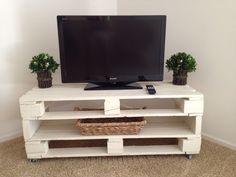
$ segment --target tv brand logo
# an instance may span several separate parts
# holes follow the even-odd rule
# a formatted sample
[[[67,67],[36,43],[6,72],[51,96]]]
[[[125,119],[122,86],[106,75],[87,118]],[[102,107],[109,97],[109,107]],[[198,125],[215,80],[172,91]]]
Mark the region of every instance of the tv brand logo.
[[[117,80],[117,78],[115,77],[110,77],[109,80]]]

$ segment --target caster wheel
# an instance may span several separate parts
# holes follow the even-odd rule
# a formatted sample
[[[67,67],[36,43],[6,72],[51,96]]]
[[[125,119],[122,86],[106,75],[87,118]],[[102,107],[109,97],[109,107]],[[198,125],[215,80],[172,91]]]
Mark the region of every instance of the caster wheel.
[[[38,162],[38,159],[29,159],[29,161],[33,163]]]
[[[191,154],[187,154],[186,156],[190,161],[192,159],[192,155]]]

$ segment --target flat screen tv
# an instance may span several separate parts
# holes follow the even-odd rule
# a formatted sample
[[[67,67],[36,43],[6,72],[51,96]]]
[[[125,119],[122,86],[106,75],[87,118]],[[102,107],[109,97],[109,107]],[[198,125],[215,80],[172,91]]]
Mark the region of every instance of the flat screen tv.
[[[143,88],[135,82],[144,81],[159,81],[163,80],[164,57],[165,41],[166,16],[157,15],[155,16],[57,16],[59,40],[60,56],[62,80],[63,83],[89,83],[85,89],[86,90],[101,89],[134,89]]]

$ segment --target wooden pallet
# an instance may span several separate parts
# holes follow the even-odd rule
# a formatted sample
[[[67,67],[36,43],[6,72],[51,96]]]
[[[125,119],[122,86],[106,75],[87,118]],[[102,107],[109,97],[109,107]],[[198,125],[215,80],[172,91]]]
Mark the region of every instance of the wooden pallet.
[[[59,85],[46,89],[33,88],[20,98],[20,109],[23,120],[23,128],[27,158],[32,159],[63,157],[107,156],[134,155],[174,154],[196,154],[200,152],[201,140],[201,127],[203,111],[203,95],[192,88],[188,86],[175,86],[169,83],[153,83],[158,93],[154,95],[148,95],[145,88],[145,84],[141,84],[144,89],[140,90],[117,90],[95,91],[84,91],[84,84]],[[137,135],[112,135],[86,136],[80,135],[75,126],[76,119],[99,118],[110,118],[113,117],[144,117],[148,120],[147,124],[141,132]],[[50,141],[59,140],[69,141],[70,140],[103,140],[107,140],[106,147],[84,147],[62,148],[49,148]],[[178,139],[178,143],[174,145],[131,145],[126,146],[123,142],[127,139],[139,139],[141,138],[174,138]],[[83,107],[92,106],[103,108],[100,110],[73,111],[73,106],[79,105]],[[120,106],[127,103],[130,107],[145,106],[147,109],[136,109],[122,110]],[[63,110],[65,107],[71,107],[71,109]],[[59,109],[54,108],[59,104]]]

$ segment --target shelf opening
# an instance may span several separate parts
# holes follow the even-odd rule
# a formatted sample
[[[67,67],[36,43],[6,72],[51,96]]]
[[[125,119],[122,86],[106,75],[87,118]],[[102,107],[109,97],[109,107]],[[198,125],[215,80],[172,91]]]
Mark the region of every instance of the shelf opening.
[[[97,140],[58,140],[50,141],[49,143],[49,147],[50,149],[61,148],[66,148],[85,147],[106,147],[107,145],[107,139],[101,139]],[[137,139],[133,138],[135,139],[125,139],[123,140],[124,144],[124,146],[140,146],[165,145],[178,145],[178,139],[176,138],[143,138]]]
[[[178,145],[178,139],[176,138],[141,138],[137,139],[125,139],[123,140],[124,144],[124,146],[145,146],[162,145]]]
[[[50,112],[61,112],[70,111],[74,111],[76,107],[77,112],[78,111],[87,111],[100,110],[104,110],[104,101],[106,100],[84,100],[82,101],[49,101],[45,102],[45,105],[50,108],[49,109]],[[46,111],[48,111],[47,109]]]
[[[100,139],[98,140],[58,140],[50,141],[49,143],[49,147],[50,149],[65,148],[74,148],[78,147],[76,148],[83,147],[106,147],[107,145],[107,140],[105,139]]]
[[[121,109],[124,108],[124,109],[127,108],[146,109],[174,109],[176,108],[175,101],[174,99],[162,98],[155,98],[151,99],[120,99]]]

